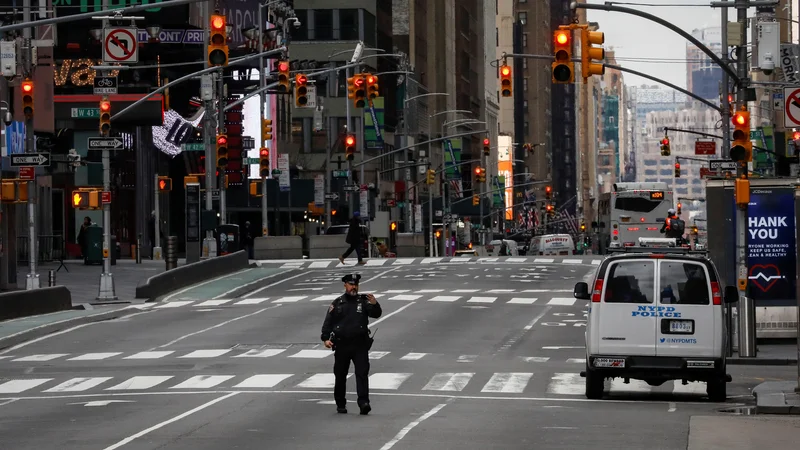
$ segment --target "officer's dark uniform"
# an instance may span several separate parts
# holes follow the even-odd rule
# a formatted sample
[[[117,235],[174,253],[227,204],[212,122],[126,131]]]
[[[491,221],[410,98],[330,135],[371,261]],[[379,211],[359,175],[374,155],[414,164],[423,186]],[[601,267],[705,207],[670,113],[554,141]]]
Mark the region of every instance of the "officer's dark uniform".
[[[662,233],[664,233],[666,238],[681,238],[682,236],[676,234],[673,230],[670,225],[671,221],[675,219],[679,219],[676,213],[672,215],[668,215],[660,231]]]
[[[368,355],[371,344],[368,327],[369,318],[379,318],[383,312],[379,303],[370,304],[365,295],[353,296],[345,293],[333,301],[328,310],[322,329],[321,337],[322,341],[331,340],[334,344],[335,356],[334,371],[335,379],[334,396],[337,406],[337,410],[341,413],[346,413],[346,382],[351,359],[355,367],[355,374],[358,398],[357,402],[362,414],[367,414],[370,410],[368,394],[368,377],[370,365]],[[343,283],[353,282],[357,284],[362,276],[358,274],[348,274],[342,278]]]

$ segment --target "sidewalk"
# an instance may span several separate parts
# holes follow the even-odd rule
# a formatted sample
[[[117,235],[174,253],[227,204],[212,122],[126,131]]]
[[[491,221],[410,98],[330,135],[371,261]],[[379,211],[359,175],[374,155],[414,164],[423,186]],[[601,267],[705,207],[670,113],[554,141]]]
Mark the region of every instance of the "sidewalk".
[[[778,417],[722,415],[718,416],[691,416],[689,427],[688,450],[741,450],[764,449],[775,450],[797,448],[797,441],[800,434],[800,418],[786,417]]]
[[[756,398],[756,413],[761,414],[775,414],[800,415],[800,389],[798,389],[798,380],[793,381],[774,381],[764,382],[758,385],[753,389],[753,393]],[[798,423],[795,438],[800,437],[800,423]]]
[[[728,364],[735,365],[797,365],[798,350],[796,341],[787,339],[787,344],[757,344],[757,348],[756,357],[750,358],[739,357],[738,353],[734,352],[732,356],[727,359]]]
[[[46,263],[36,267],[36,271],[39,275],[41,287],[47,287],[49,282],[49,270],[56,270],[56,285],[63,285],[71,291],[73,305],[89,303],[95,303],[99,290],[100,276],[102,272],[102,265],[84,265],[82,260],[64,260],[64,266],[58,270],[60,263]],[[111,266],[111,272],[113,276],[116,296],[120,302],[126,301],[130,303],[135,297],[135,289],[140,282],[154,275],[164,272],[166,268],[164,261],[142,260],[142,264],[136,264],[134,259],[118,259],[116,265]],[[19,266],[17,276],[17,286],[21,289],[25,289],[26,277],[28,270],[27,266]],[[178,260],[178,266],[185,266],[185,259]]]

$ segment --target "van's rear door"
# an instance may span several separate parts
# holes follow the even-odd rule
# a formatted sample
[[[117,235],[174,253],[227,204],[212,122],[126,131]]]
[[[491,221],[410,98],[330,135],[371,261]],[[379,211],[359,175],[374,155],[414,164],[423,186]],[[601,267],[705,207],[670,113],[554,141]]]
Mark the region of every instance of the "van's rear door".
[[[593,303],[593,308],[599,309],[599,354],[604,355],[628,355],[655,356],[655,344],[657,319],[655,297],[655,279],[656,265],[654,259],[626,259],[611,263],[603,283],[604,294],[601,304]]]

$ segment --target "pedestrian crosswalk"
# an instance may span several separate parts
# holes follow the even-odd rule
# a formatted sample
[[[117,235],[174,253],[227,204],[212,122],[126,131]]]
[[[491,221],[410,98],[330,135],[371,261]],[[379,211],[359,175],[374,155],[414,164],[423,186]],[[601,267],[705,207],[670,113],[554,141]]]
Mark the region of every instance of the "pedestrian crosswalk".
[[[554,257],[535,256],[515,257],[472,257],[463,256],[459,257],[432,257],[410,258],[370,258],[365,261],[365,265],[360,267],[409,266],[444,264],[516,264],[520,265],[531,264],[554,264],[577,265],[599,265],[602,260],[602,256],[590,256],[577,258],[560,256]],[[255,263],[261,266],[274,265],[282,268],[295,269],[307,268],[312,269],[341,268],[353,267],[353,263],[342,265],[337,259],[328,259],[324,260],[259,260]]]
[[[282,390],[307,389],[333,389],[334,377],[331,372],[319,373],[272,373],[239,375],[229,374],[174,375],[162,374],[157,375],[85,376],[62,379],[50,377],[0,378],[0,399],[15,395],[97,393],[104,392],[115,393],[153,391],[159,392],[183,391],[268,389]],[[579,373],[498,372],[492,373],[464,372],[447,372],[428,374],[418,374],[410,372],[376,372],[369,376],[370,389],[374,391],[385,391],[462,393],[468,395],[493,394],[518,394],[560,396],[585,396],[584,380]],[[642,382],[633,380],[628,384],[616,379],[607,382],[606,390],[612,394],[687,394],[701,396],[705,395],[706,384],[701,382],[684,384],[679,380],[654,387]]]
[[[572,290],[560,289],[551,290],[539,289],[457,289],[453,290],[433,289],[412,290],[408,289],[396,289],[371,292],[380,302],[411,301],[442,303],[531,305],[548,306],[573,306],[577,303],[575,298],[566,294]],[[324,294],[315,290],[318,288],[307,288],[306,295],[281,295],[223,299],[199,300],[176,299],[168,302],[158,303],[149,303],[139,306],[143,309],[169,309],[185,307],[200,308],[240,306],[254,306],[268,304],[294,304],[302,302],[330,302],[339,297],[341,293]],[[560,294],[563,296],[553,297]]]
[[[64,362],[80,364],[110,361],[155,361],[162,362],[166,359],[187,360],[204,360],[220,358],[234,358],[240,361],[244,359],[287,358],[294,360],[311,359],[309,360],[333,359],[333,351],[323,348],[302,348],[296,347],[274,348],[259,348],[243,349],[234,347],[225,349],[201,349],[182,351],[169,350],[130,352],[94,352],[78,354],[58,353],[49,354],[11,355],[2,361],[2,365],[8,367],[38,365],[51,365]],[[434,358],[449,360],[461,363],[471,363],[479,359],[478,355],[447,355],[432,353],[379,351],[369,351],[369,359],[375,360],[396,358],[401,361],[417,361]],[[539,356],[519,357],[521,361],[538,363],[553,362],[572,364],[585,364],[585,359],[565,356],[557,358]]]

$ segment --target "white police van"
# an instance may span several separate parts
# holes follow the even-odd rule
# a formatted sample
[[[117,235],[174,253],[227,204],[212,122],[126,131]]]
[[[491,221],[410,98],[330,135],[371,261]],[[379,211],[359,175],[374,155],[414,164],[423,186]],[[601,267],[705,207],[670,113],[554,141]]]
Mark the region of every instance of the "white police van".
[[[726,383],[732,379],[726,372],[727,330],[724,303],[738,302],[738,292],[735,286],[726,287],[723,294],[719,276],[713,263],[703,253],[676,246],[675,239],[657,238],[639,238],[639,247],[627,247],[603,260],[596,272],[591,290],[585,282],[576,283],[574,290],[575,299],[590,300],[586,332],[586,371],[580,374],[585,377],[586,397],[593,399],[602,398],[605,378],[640,379],[653,386],[658,386],[669,380],[698,381],[707,382],[707,394],[711,401],[724,401],[726,397]]]

